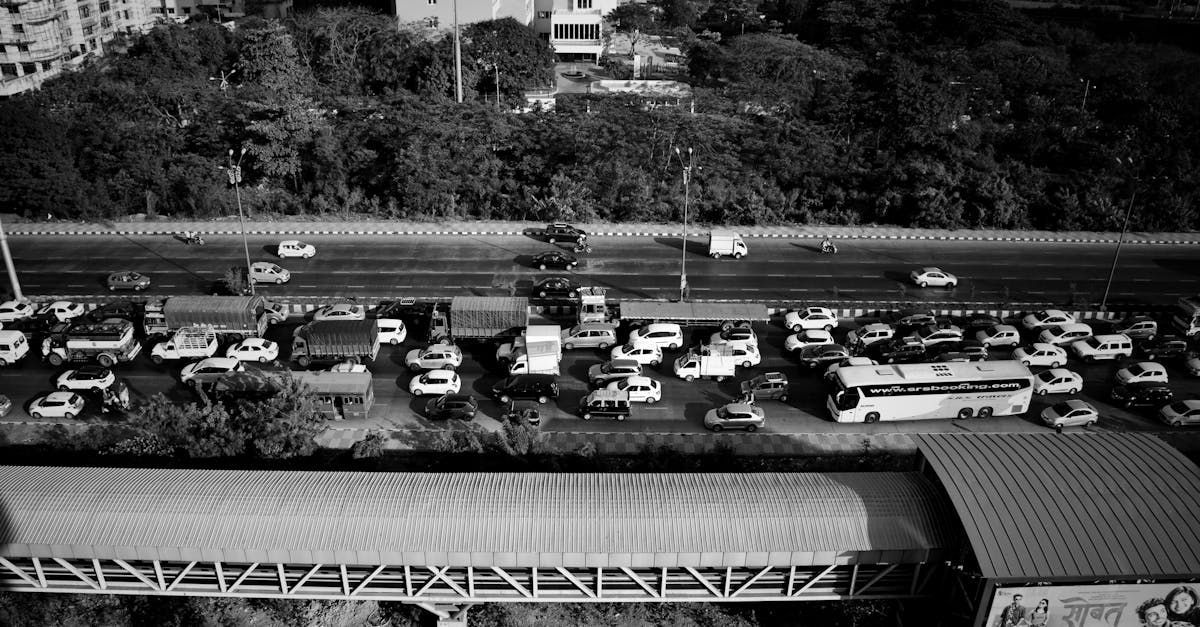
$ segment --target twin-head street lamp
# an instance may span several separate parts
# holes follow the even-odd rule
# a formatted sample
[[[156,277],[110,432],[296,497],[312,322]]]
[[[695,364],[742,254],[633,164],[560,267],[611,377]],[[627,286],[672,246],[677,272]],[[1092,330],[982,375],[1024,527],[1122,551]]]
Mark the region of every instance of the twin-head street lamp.
[[[235,150],[230,149],[227,156],[227,167],[220,167],[227,172],[229,182],[235,189],[240,223],[246,262],[246,278],[251,295],[254,295],[254,283],[251,277],[251,265],[247,242],[243,208],[240,196],[240,184],[242,180],[241,162],[247,150],[244,146],[238,154],[236,163],[234,160]]]

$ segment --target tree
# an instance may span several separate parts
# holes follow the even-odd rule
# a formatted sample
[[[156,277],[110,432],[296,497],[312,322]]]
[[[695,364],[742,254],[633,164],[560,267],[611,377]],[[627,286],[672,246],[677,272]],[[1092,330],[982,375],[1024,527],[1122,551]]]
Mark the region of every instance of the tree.
[[[293,36],[283,25],[276,22],[256,22],[252,20],[238,29],[238,62],[237,67],[241,82],[267,91],[269,96],[305,94],[313,82],[308,67],[302,64]]]
[[[233,416],[220,404],[176,403],[160,394],[153,397],[136,411],[130,424],[142,437],[153,438],[163,445],[191,457],[232,457],[242,455],[246,450],[247,434],[241,421]]]
[[[648,4],[631,2],[629,3],[621,4],[607,14],[604,19],[614,25],[617,31],[628,34],[630,38],[630,59],[636,56],[636,46],[644,35],[657,31],[658,27],[656,8]]]
[[[310,455],[316,448],[315,437],[326,429],[326,420],[317,408],[313,395],[303,382],[289,376],[282,379],[277,393],[265,400],[254,402],[241,401],[232,410],[247,438],[247,448],[260,458],[281,459]]]
[[[502,94],[512,97],[521,95],[523,90],[532,87],[543,87],[553,83],[554,54],[550,46],[540,39],[535,31],[511,18],[469,24],[463,31],[465,65],[474,65],[481,70],[475,88],[480,93],[493,93],[496,88],[495,75],[499,75],[499,87]]]

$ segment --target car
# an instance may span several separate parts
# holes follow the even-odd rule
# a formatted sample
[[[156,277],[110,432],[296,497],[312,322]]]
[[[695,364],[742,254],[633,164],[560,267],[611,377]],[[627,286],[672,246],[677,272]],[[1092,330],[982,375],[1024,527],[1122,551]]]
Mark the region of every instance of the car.
[[[1200,356],[1191,356],[1185,363],[1185,368],[1191,376],[1200,376]]]
[[[450,419],[473,420],[478,410],[478,404],[474,397],[468,394],[459,394],[446,394],[427,402],[425,406],[425,416],[431,420],[443,420]]]
[[[276,264],[269,262],[255,262],[250,265],[249,280],[254,283],[268,283],[283,284],[290,281],[291,275],[289,271]]]
[[[748,394],[755,400],[773,400],[788,401],[789,379],[781,372],[767,372],[740,383],[739,387],[743,396]]]
[[[588,371],[588,380],[594,387],[603,387],[612,382],[633,376],[642,375],[642,364],[635,360],[625,359],[615,359],[604,363],[592,365]]]
[[[1174,402],[1159,409],[1158,414],[1161,421],[1174,427],[1180,427],[1186,425],[1200,424],[1200,400],[1192,399]]]
[[[706,414],[704,420],[705,427],[715,432],[719,432],[728,429],[742,428],[749,432],[753,432],[765,425],[765,413],[761,408],[753,404],[743,403],[729,403],[722,407],[709,410]]]
[[[1035,343],[1031,345],[1019,347],[1012,352],[1012,359],[1021,362],[1027,366],[1047,366],[1051,368],[1057,368],[1067,362],[1067,354],[1063,348],[1044,343]]]
[[[73,419],[82,412],[85,402],[83,398],[73,392],[57,391],[35,399],[30,405],[29,410],[30,416],[36,419],[51,418],[64,418],[69,420]]]
[[[578,413],[583,420],[589,420],[594,417],[614,419],[618,421],[623,421],[632,415],[631,399],[624,392],[609,388],[591,392],[579,400]]]
[[[1161,364],[1154,362],[1139,362],[1118,370],[1114,379],[1117,384],[1127,384],[1135,382],[1141,382],[1154,381],[1162,383],[1168,383],[1168,375],[1165,367]]]
[[[932,348],[932,352],[935,356],[933,361],[942,362],[960,362],[983,361],[988,359],[989,355],[987,347],[978,342],[970,341],[950,342],[936,345]]]
[[[1064,368],[1053,368],[1039,373],[1033,378],[1033,392],[1039,395],[1056,394],[1064,393],[1069,394],[1076,394],[1083,388],[1083,379],[1079,374]]]
[[[184,367],[181,372],[181,381],[196,388],[207,386],[213,384],[221,377],[238,372],[244,372],[245,368],[242,362],[238,359],[226,357],[210,357]]]
[[[554,376],[547,374],[520,374],[510,376],[494,384],[491,390],[492,396],[501,403],[506,403],[515,399],[536,399],[540,405],[559,397],[559,388]]]
[[[1168,335],[1158,337],[1157,339],[1144,342],[1137,347],[1138,352],[1148,359],[1170,359],[1188,356],[1190,348],[1187,340],[1181,337]]]
[[[116,377],[110,369],[97,366],[83,366],[77,369],[66,371],[56,378],[56,388],[61,391],[75,391],[86,390],[101,391],[110,387],[115,383]]]
[[[933,313],[927,312],[920,312],[905,315],[896,322],[897,327],[909,327],[907,328],[919,327],[931,324],[938,324],[938,319]]]
[[[542,232],[542,235],[548,243],[554,244],[558,241],[566,241],[576,243],[587,238],[586,232],[571,225],[564,223],[552,223],[546,225]]]
[[[996,316],[985,313],[975,313],[963,318],[959,326],[964,329],[966,335],[972,335],[981,330],[1004,324],[1003,320]]]
[[[559,336],[564,350],[570,350],[577,348],[593,348],[606,349],[616,343],[616,326],[608,323],[593,322],[579,324],[569,329],[564,329]]]
[[[713,333],[709,339],[709,343],[713,345],[730,344],[742,344],[758,347],[758,339],[756,333],[752,328],[734,326],[727,329]]]
[[[441,369],[455,371],[462,363],[463,359],[462,352],[456,345],[437,343],[424,348],[410,350],[406,355],[405,362],[408,368],[413,371]]]
[[[435,369],[412,377],[409,386],[409,392],[415,396],[457,394],[460,390],[461,382],[458,374],[452,370],[442,369]]]
[[[405,341],[407,334],[406,326],[402,320],[389,318],[378,318],[376,321],[379,332],[378,336],[380,343],[385,343],[394,346],[401,344]]]
[[[1112,333],[1125,335],[1133,339],[1138,339],[1150,341],[1156,337],[1158,330],[1158,324],[1154,319],[1148,316],[1140,315],[1134,315],[1126,318],[1114,324],[1112,329]]]
[[[147,276],[135,271],[122,271],[120,272],[114,272],[108,275],[106,281],[107,288],[111,291],[115,291],[119,289],[124,290],[142,291],[150,287],[151,283],[151,279]]]
[[[577,266],[579,262],[575,256],[560,250],[546,251],[535,255],[532,259],[532,266],[542,270],[549,268],[558,268],[570,270]]]
[[[934,325],[929,325],[919,328],[911,335],[928,348],[941,344],[950,342],[955,343],[962,342],[963,338],[963,332],[959,327],[955,326],[941,327]]]
[[[958,284],[958,277],[937,267],[925,267],[910,272],[910,278],[913,283],[922,288],[931,286],[953,288]]]
[[[1072,324],[1076,322],[1075,316],[1059,310],[1052,309],[1040,311],[1026,315],[1022,320],[1022,326],[1026,329],[1032,331],[1055,325]]]
[[[1046,408],[1041,414],[1042,421],[1049,426],[1057,428],[1072,426],[1092,426],[1098,421],[1098,411],[1090,404],[1084,401],[1076,399],[1071,399]]]
[[[531,293],[534,297],[543,299],[554,298],[575,298],[579,290],[579,285],[567,277],[557,276],[543,279],[533,286]]]
[[[0,323],[5,323],[19,320],[29,318],[35,315],[35,309],[32,303],[27,300],[10,300],[0,303]]]
[[[680,325],[673,323],[654,323],[634,329],[629,335],[629,342],[636,344],[647,344],[654,345],[666,350],[674,350],[683,345],[683,334]]]
[[[659,365],[663,359],[662,349],[655,345],[626,343],[621,345],[613,347],[610,353],[610,359],[615,360],[636,360],[639,364],[655,366]]]
[[[1088,362],[1094,362],[1101,359],[1109,359],[1118,360],[1130,357],[1133,352],[1133,342],[1131,338],[1122,334],[1110,334],[1108,335],[1096,335],[1088,339],[1076,342],[1070,345],[1072,351],[1080,358]]]
[[[976,340],[989,348],[995,347],[1014,346],[1018,345],[1021,341],[1020,332],[1016,327],[1004,324],[994,325],[985,329],[977,331],[974,336]]]
[[[18,331],[24,334],[31,345],[35,344],[35,340],[51,332],[55,327],[64,324],[52,314],[46,315],[34,315],[34,316],[0,324],[5,330]]]
[[[352,320],[357,321],[366,319],[366,313],[365,309],[362,305],[347,303],[339,303],[322,307],[315,311],[312,318],[315,321],[340,320]]]
[[[632,376],[619,381],[612,382],[605,387],[609,390],[614,390],[626,393],[631,402],[644,402],[651,405],[661,399],[661,384],[656,380],[643,376]]]
[[[799,362],[810,369],[814,369],[845,360],[851,356],[849,350],[843,346],[836,344],[824,344],[822,345],[808,346],[799,352]]]
[[[819,329],[831,332],[838,324],[838,318],[831,309],[824,307],[809,307],[799,311],[789,311],[785,316],[785,326],[793,332],[797,333],[803,330]]]
[[[1053,325],[1042,329],[1038,336],[1038,341],[1064,347],[1078,341],[1082,341],[1093,336],[1093,330],[1089,325],[1080,323],[1068,323],[1070,324]]]
[[[248,338],[227,348],[225,356],[236,360],[264,363],[276,360],[279,356],[280,349],[278,344],[272,341],[261,338]]]
[[[39,309],[38,315],[51,315],[59,321],[64,322],[84,315],[85,309],[82,304],[68,301],[55,301]]]
[[[6,395],[0,394],[0,418],[7,416],[10,412],[12,408],[13,404],[10,398]]]
[[[291,258],[298,257],[304,259],[312,258],[316,254],[316,250],[314,246],[297,240],[284,240],[279,243],[277,249],[277,255],[281,258]]]
[[[811,329],[798,332],[791,335],[785,340],[784,347],[788,352],[796,352],[808,346],[835,343],[832,334],[828,331],[816,329]]]
[[[98,323],[110,318],[118,318],[134,322],[138,320],[142,317],[144,310],[144,305],[130,301],[123,300],[103,304],[85,314],[86,320],[94,323]]]
[[[843,360],[829,365],[826,369],[824,376],[826,380],[831,380],[835,379],[839,370],[844,367],[859,366],[870,366],[879,365],[876,361],[867,357],[855,356]]]
[[[891,339],[895,334],[895,327],[891,325],[882,323],[872,323],[855,330],[848,332],[846,339],[846,345],[857,350],[860,350],[874,343]]]
[[[761,355],[756,346],[737,344],[726,344],[718,347],[735,362],[745,368],[749,368],[758,365],[761,361]],[[710,345],[705,345],[700,348],[700,354],[709,355],[714,348]]]
[[[1115,385],[1109,394],[1112,400],[1127,409],[1137,406],[1147,406],[1160,407],[1171,402],[1174,397],[1173,392],[1166,384],[1157,382],[1138,382],[1125,385]]]
[[[870,346],[868,353],[881,363],[885,364],[918,362],[925,358],[927,350],[923,344],[910,338],[895,338],[888,341],[876,343]]]

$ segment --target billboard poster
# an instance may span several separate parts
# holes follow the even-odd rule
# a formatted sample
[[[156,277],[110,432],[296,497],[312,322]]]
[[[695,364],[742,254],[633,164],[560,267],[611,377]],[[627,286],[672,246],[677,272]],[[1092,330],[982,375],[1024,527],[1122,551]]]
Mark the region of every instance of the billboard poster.
[[[1200,583],[1148,583],[1142,584],[1041,586],[996,588],[984,627],[1200,627]]]

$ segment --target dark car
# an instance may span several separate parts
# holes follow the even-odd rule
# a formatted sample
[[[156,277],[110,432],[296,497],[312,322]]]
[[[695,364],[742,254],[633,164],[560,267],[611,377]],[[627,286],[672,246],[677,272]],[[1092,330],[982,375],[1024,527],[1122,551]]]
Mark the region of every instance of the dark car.
[[[593,418],[607,418],[622,421],[630,417],[632,410],[628,393],[623,391],[604,389],[591,392],[579,400],[578,414],[584,420],[589,420]]]
[[[1157,338],[1141,343],[1138,347],[1139,352],[1148,359],[1170,359],[1186,356],[1190,350],[1186,339],[1176,336],[1161,336]]]
[[[799,354],[799,362],[811,369],[827,366],[832,363],[838,363],[851,356],[849,350],[843,346],[836,344],[821,344],[804,347]]]
[[[751,394],[754,400],[773,400],[788,401],[788,380],[783,373],[775,372],[769,372],[758,375],[753,378],[740,382],[740,389],[743,395]]]
[[[30,345],[35,345],[41,338],[47,335],[57,326],[62,324],[53,313],[37,314],[32,317],[5,323],[2,325],[4,330],[22,331]]]
[[[879,342],[870,346],[867,353],[881,363],[909,363],[921,361],[926,357],[926,348],[921,342],[905,341],[909,338],[897,338],[890,341]]]
[[[974,336],[975,332],[995,326],[1005,324],[1001,318],[989,314],[977,313],[968,316],[963,319],[960,325],[967,333],[970,336]]]
[[[1173,392],[1167,385],[1159,382],[1135,382],[1127,384],[1114,386],[1111,392],[1112,400],[1126,408],[1137,406],[1151,406],[1158,407],[1169,403],[1173,398]]]
[[[578,259],[574,256],[568,253],[561,251],[547,251],[534,256],[531,265],[545,271],[549,267],[560,268],[569,270],[578,265]]]
[[[988,348],[978,341],[966,341],[962,342],[951,342],[933,346],[934,361],[943,362],[958,362],[981,361],[987,360],[989,356]]]
[[[134,271],[124,271],[109,274],[106,280],[107,287],[110,291],[114,291],[118,289],[125,289],[139,291],[146,289],[151,285],[150,277]]]
[[[535,284],[532,289],[532,296],[543,299],[552,298],[573,298],[578,294],[579,286],[568,277],[549,277]]]
[[[559,396],[559,388],[553,375],[543,374],[522,374],[510,376],[496,383],[491,390],[493,397],[500,402],[505,403],[515,399],[534,399],[543,404]]]
[[[478,410],[478,402],[469,394],[445,394],[428,402],[425,407],[425,416],[431,420],[459,419],[466,420],[473,420]]]
[[[130,301],[117,301],[104,304],[86,314],[86,320],[97,323],[113,318],[119,318],[132,322],[136,322],[140,320],[144,313],[144,305]]]
[[[562,223],[547,224],[542,233],[547,242],[552,244],[558,241],[567,241],[575,243],[587,238],[587,234],[582,230],[568,224]]]
[[[526,422],[533,426],[539,426],[541,421],[539,405],[536,401],[524,400],[512,400],[507,404],[501,416],[502,420],[517,422]]]

